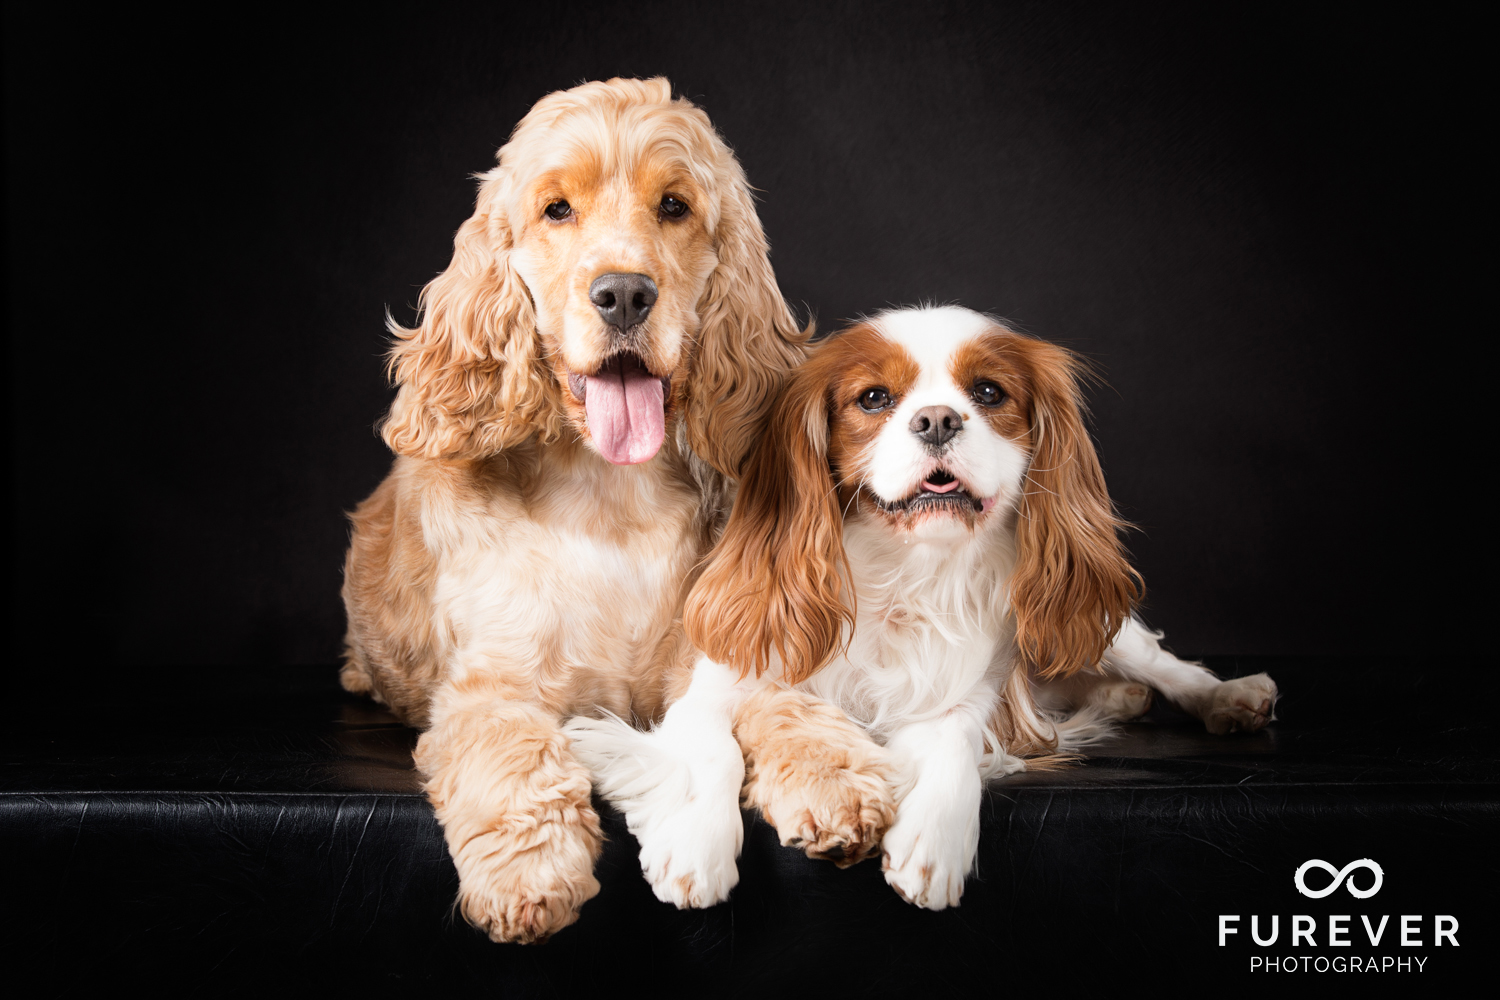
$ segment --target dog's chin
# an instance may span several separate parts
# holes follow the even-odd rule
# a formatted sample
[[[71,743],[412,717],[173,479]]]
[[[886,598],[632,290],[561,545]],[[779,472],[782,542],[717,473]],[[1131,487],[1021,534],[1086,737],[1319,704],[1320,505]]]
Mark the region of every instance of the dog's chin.
[[[866,489],[866,494],[878,516],[891,530],[933,540],[966,537],[974,532],[985,520],[994,502],[974,495],[969,486],[942,470],[936,470],[900,499],[887,500]]]

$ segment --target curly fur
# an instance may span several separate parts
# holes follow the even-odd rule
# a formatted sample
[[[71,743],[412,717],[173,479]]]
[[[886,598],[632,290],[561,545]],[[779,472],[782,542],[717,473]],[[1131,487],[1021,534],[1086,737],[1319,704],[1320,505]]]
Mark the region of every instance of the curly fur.
[[[599,887],[591,872],[600,839],[585,773],[558,725],[564,715],[605,711],[649,721],[687,687],[693,654],[680,626],[683,600],[720,527],[733,479],[810,331],[799,331],[777,288],[748,183],[736,159],[700,109],[672,96],[668,81],[615,79],[548,95],[522,120],[480,183],[474,213],[457,231],[451,265],[424,289],[415,326],[392,325],[390,372],[400,389],[380,432],[397,457],[390,475],[355,512],[343,592],[349,621],[343,684],[383,702],[423,733],[417,757],[460,874],[461,912],[498,941],[536,941],[567,925]],[[590,432],[588,405],[575,388],[625,351],[662,383],[664,434],[656,451],[633,466],[607,461]],[[646,275],[659,291],[648,317],[627,329],[607,323],[588,292],[598,277],[620,274]],[[688,206],[681,216],[664,214],[668,195]]]

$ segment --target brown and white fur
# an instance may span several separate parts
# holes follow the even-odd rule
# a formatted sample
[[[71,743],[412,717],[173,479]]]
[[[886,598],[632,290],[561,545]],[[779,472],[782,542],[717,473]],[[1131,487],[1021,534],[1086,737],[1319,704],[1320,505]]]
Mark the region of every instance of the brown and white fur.
[[[355,512],[343,592],[349,622],[343,684],[383,702],[422,733],[415,754],[459,873],[461,913],[497,941],[539,941],[572,922],[599,887],[591,871],[602,841],[588,776],[558,724],[566,716],[606,711],[648,723],[688,686],[694,653],[681,628],[683,601],[726,516],[735,477],[805,339],[779,293],[744,172],[701,110],[672,95],[667,80],[615,80],[548,95],[528,112],[481,181],[475,211],[456,234],[452,263],[424,289],[418,326],[397,327],[390,365],[400,389],[381,434],[398,457],[389,476]],[[704,892],[678,872],[660,891],[679,905],[701,905]],[[723,836],[738,838],[737,776],[719,818]],[[739,715],[751,729],[777,709],[745,702]],[[855,776],[874,799],[889,801],[877,776]],[[737,769],[744,765],[731,737],[727,747]]]
[[[1176,659],[1131,615],[1140,579],[1125,559],[1113,510],[1083,417],[1077,358],[1061,348],[1011,332],[987,316],[950,306],[885,312],[820,345],[791,381],[747,466],[730,523],[687,603],[686,631],[707,657],[696,666],[691,691],[668,712],[663,734],[596,734],[588,757],[601,788],[630,810],[660,810],[662,796],[617,794],[679,729],[709,730],[741,700],[769,697],[793,684],[854,716],[874,740],[866,747],[809,748],[825,758],[856,752],[890,764],[899,806],[883,845],[885,878],[906,900],[934,910],[958,904],[977,852],[981,791],[986,777],[1022,769],[1027,756],[1044,762],[1100,733],[1100,721],[1136,717],[1149,707],[1151,688],[1199,718],[1215,733],[1260,729],[1270,718],[1277,688],[1265,674],[1223,682],[1198,665]],[[748,760],[755,743],[741,734]]]

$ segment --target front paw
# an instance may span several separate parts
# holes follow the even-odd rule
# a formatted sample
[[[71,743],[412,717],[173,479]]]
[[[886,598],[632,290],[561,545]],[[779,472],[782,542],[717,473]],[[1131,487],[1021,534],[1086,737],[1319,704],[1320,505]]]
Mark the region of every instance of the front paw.
[[[820,766],[817,760],[805,760],[779,769],[773,774],[760,773],[752,777],[745,788],[745,801],[759,805],[765,818],[777,829],[781,845],[802,848],[809,858],[831,860],[843,869],[874,855],[895,815],[895,804],[884,764]]]
[[[694,716],[678,714],[686,702],[670,711],[666,725],[650,734],[634,730],[616,718],[572,720],[566,728],[576,755],[591,768],[598,790],[625,814],[628,828],[640,843],[640,867],[658,899],[681,908],[707,908],[725,900],[738,881],[737,860],[743,841],[743,822],[737,796],[744,777],[744,764],[739,748],[725,725],[723,732],[693,732]]]
[[[600,840],[597,816],[588,810],[593,826],[546,821],[535,827],[517,823],[514,828],[487,832],[468,841],[454,857],[460,876],[459,907],[465,919],[496,942],[534,943],[543,941],[577,920],[582,905],[598,893],[600,887],[592,871]]]
[[[1274,717],[1273,711],[1278,692],[1276,684],[1267,674],[1260,674],[1229,680],[1222,683],[1214,690],[1209,709],[1204,718],[1207,731],[1216,735],[1238,732],[1252,733],[1261,729]]]
[[[640,861],[643,873],[657,898],[680,909],[709,907],[724,901],[738,882],[737,859],[743,840],[743,820],[736,802],[731,798],[727,803],[694,808],[697,803],[659,814],[648,820],[628,815],[630,829],[641,844]]]
[[[964,882],[973,864],[973,851],[966,849],[956,838],[943,836],[944,831],[930,827],[924,829],[914,822],[898,819],[885,836],[882,866],[886,881],[906,902],[935,911],[959,905],[964,891]]]

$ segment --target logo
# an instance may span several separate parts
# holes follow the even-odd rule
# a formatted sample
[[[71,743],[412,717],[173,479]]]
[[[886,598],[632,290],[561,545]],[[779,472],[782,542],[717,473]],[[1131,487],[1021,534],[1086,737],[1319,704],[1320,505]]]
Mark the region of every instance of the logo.
[[[1305,897],[1319,899],[1328,896],[1337,890],[1348,877],[1347,888],[1349,893],[1356,898],[1364,899],[1374,896],[1382,888],[1384,876],[1383,870],[1379,864],[1369,859],[1360,859],[1352,862],[1340,870],[1320,859],[1312,859],[1301,865],[1295,872],[1294,879],[1297,890]],[[1320,890],[1312,890],[1307,887],[1304,880],[1306,873],[1313,868],[1320,868],[1331,874],[1333,881],[1328,886]],[[1369,869],[1374,875],[1373,884],[1367,889],[1359,889],[1350,875],[1354,871],[1361,868]]]
[[[1218,914],[1218,946],[1231,948],[1231,937],[1240,947],[1251,945],[1250,972],[1380,973],[1424,972],[1430,955],[1408,949],[1458,947],[1459,920],[1452,914],[1430,914],[1410,914],[1331,913],[1315,914],[1248,914],[1248,928],[1240,926],[1246,914]],[[1356,900],[1374,897],[1384,885],[1383,866],[1368,858],[1360,858],[1339,869],[1322,859],[1309,859],[1295,870],[1293,881],[1301,896],[1315,900],[1330,897],[1343,885]],[[1328,873],[1332,881],[1323,888],[1310,889],[1306,877],[1315,867]],[[1358,869],[1370,871],[1368,888],[1360,888],[1354,880]],[[1329,910],[1344,909],[1348,906],[1331,899],[1324,907]],[[1247,929],[1249,941],[1239,936]],[[1289,941],[1281,935],[1290,930]]]

